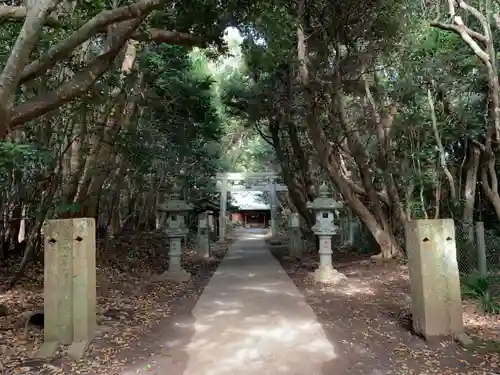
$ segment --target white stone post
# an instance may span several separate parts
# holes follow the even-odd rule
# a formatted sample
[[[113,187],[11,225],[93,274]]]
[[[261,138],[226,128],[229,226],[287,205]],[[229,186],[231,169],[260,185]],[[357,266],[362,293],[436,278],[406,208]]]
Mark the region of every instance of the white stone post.
[[[344,246],[344,245],[346,242],[346,238],[347,222],[345,216],[341,213],[339,213],[338,216],[340,231],[340,246]]]
[[[220,179],[220,203],[219,226],[219,240],[222,241],[226,238],[226,224],[227,204],[228,182],[227,178]]]
[[[271,188],[271,200],[270,204],[271,214],[271,235],[274,237],[278,235],[277,224],[277,198],[276,183],[275,179],[272,179]]]
[[[405,226],[406,248],[408,259],[408,265],[410,277],[410,285],[412,301],[412,311],[413,327],[415,332],[421,334],[428,339],[454,334],[458,337],[464,337],[463,328],[461,295],[459,274],[456,256],[455,228],[453,219],[442,219],[438,220],[418,220],[408,221]]]
[[[96,253],[95,222],[94,218],[78,218],[75,219],[48,220],[44,227],[45,242],[44,253],[45,264],[44,275],[44,342],[37,353],[37,357],[42,358],[52,357],[60,344],[69,344],[68,353],[72,358],[79,359],[83,357],[89,343],[92,339],[97,325],[96,318]]]
[[[347,237],[345,245],[348,246],[353,246],[354,244],[354,228],[355,230],[354,219],[353,214],[351,208],[347,208],[347,216],[346,220],[347,224]]]
[[[156,211],[156,215],[155,226],[156,230],[160,230],[162,229],[166,219],[165,214],[165,212],[160,211]],[[158,193],[157,200],[156,204],[160,204],[164,202],[165,201],[166,193],[168,189],[164,186],[160,186],[158,189]]]
[[[213,233],[215,229],[214,224],[214,213],[211,211],[208,215],[208,224],[209,230]]]
[[[300,228],[299,213],[290,213],[288,218],[289,238],[289,257],[300,258],[302,254],[303,243],[302,242],[302,237]]]
[[[199,214],[198,219],[198,254],[203,257],[206,258],[210,257],[210,238],[209,234],[208,215],[205,211],[204,213]]]
[[[476,224],[476,239],[477,245],[478,265],[479,271],[482,276],[487,276],[487,264],[486,249],[485,240],[484,223],[477,221]]]

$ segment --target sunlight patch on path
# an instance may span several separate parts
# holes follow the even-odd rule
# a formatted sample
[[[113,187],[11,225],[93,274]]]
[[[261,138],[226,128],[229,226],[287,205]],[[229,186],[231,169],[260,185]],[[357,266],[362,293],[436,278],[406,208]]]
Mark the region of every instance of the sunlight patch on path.
[[[335,348],[326,336],[311,307],[280,265],[270,253],[264,241],[265,234],[252,232],[245,235],[234,243],[202,294],[191,314],[178,316],[171,323],[172,333],[165,336],[161,344],[164,349],[162,354],[142,359],[128,372],[121,375],[141,374],[146,362],[149,375],[334,375],[328,368],[338,360]]]
[[[313,312],[295,286],[266,248],[265,243],[259,239],[237,241],[234,245],[205,290],[192,313],[195,318],[193,339],[186,347],[189,358],[184,375],[256,375],[304,374],[311,375],[322,375],[322,365],[336,357],[333,346],[326,337]]]

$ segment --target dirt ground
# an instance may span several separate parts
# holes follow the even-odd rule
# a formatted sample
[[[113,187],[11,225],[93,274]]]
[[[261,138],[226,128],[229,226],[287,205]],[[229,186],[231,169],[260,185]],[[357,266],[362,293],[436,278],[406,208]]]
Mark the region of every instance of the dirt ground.
[[[64,349],[50,362],[34,361],[29,357],[42,341],[42,332],[33,328],[25,334],[23,325],[22,312],[39,309],[43,304],[43,270],[41,265],[30,267],[22,281],[11,291],[0,293],[0,303],[8,307],[8,315],[0,318],[0,375],[30,374],[51,374],[116,375],[134,359],[146,364],[143,372],[148,374],[147,359],[162,350],[158,343],[158,338],[167,334],[171,317],[189,314],[219,262],[206,262],[197,258],[193,251],[188,251],[183,264],[193,275],[193,280],[186,283],[171,283],[153,284],[148,281],[150,277],[163,271],[169,265],[166,255],[167,241],[161,233],[152,232],[123,236],[105,250],[101,244],[98,259],[98,320],[101,330],[92,344],[87,358],[73,362],[64,357]],[[309,249],[301,262],[281,257],[284,248],[274,247],[273,252],[309,303],[341,357],[326,373],[332,374],[397,375],[452,374],[489,375],[500,374],[499,350],[500,324],[498,317],[484,315],[469,301],[464,302],[464,319],[467,332],[482,344],[471,350],[465,350],[450,341],[431,346],[409,332],[409,303],[407,267],[396,263],[377,265],[362,257],[350,257],[345,253],[336,253],[336,267],[349,277],[347,286],[321,285],[313,282],[309,274],[317,265],[317,253]],[[0,270],[0,289],[15,271],[16,259]],[[374,368],[385,368],[385,372],[376,372]],[[227,242],[220,250],[227,249]]]
[[[317,254],[310,250],[300,262],[283,256],[283,249],[275,248],[273,252],[301,292],[305,295],[308,302],[318,317],[332,343],[343,353],[342,366],[337,360],[330,373],[363,374],[398,374],[411,375],[438,374],[443,375],[450,374],[489,375],[500,374],[500,316],[486,316],[469,301],[464,301],[464,320],[467,332],[478,344],[474,350],[466,350],[452,341],[430,344],[410,332],[411,322],[409,318],[410,306],[408,270],[406,266],[398,263],[376,264],[364,257],[336,254],[336,268],[348,277],[349,282],[343,286],[314,283],[311,277],[311,272],[317,265]],[[376,368],[388,369],[383,372],[372,370]]]
[[[19,260],[14,259],[0,270],[0,304],[7,307],[8,315],[0,318],[0,375],[76,374],[103,375],[119,374],[124,366],[130,363],[129,358],[140,359],[154,354],[159,348],[155,345],[148,345],[155,343],[155,335],[161,334],[162,328],[171,316],[189,311],[193,308],[204,287],[217,267],[219,260],[208,261],[200,259],[193,251],[188,249],[183,260],[183,265],[193,276],[191,281],[183,283],[166,282],[160,283],[150,283],[151,277],[164,271],[168,266],[167,252],[168,242],[163,233],[155,232],[124,235],[105,248],[103,243],[98,243],[97,295],[99,332],[89,348],[87,357],[79,361],[71,361],[64,355],[67,348],[63,347],[52,361],[43,361],[30,359],[43,340],[42,330],[32,327],[25,333],[23,313],[27,311],[35,311],[43,309],[43,268],[41,264],[30,266],[23,278],[15,288],[5,292],[4,287],[16,269]],[[228,245],[226,242],[217,248],[220,254],[224,252]]]

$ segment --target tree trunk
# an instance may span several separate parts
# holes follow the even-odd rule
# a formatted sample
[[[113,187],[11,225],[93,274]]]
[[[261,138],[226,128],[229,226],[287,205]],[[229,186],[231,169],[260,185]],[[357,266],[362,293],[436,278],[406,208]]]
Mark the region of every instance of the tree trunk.
[[[105,114],[102,121],[105,125],[99,135],[94,137],[91,155],[88,159],[85,166],[85,170],[74,202],[82,206],[79,214],[93,217],[97,214],[96,209],[97,197],[103,185],[115,164],[108,161],[115,159],[114,147],[115,139],[121,129],[126,116],[131,111],[135,112],[135,103],[131,108],[126,99],[127,95],[120,87],[115,87],[112,91],[112,101],[110,109],[104,111]],[[122,84],[126,75],[131,72],[136,60],[137,52],[134,43],[128,42],[121,68],[121,78]],[[134,90],[138,89],[137,82],[134,86]]]
[[[290,169],[290,163],[284,152],[281,144],[282,142],[279,135],[279,123],[276,121],[271,121],[269,128],[273,144],[277,157],[280,162],[282,170],[284,181],[288,188],[290,198],[293,202],[295,207],[306,223],[309,229],[314,225],[314,218],[311,212],[307,207],[307,192],[305,187],[298,182],[297,173],[293,173]]]
[[[493,152],[486,150],[483,154],[483,160],[480,165],[481,177],[481,184],[486,197],[492,205],[499,220],[500,220],[500,196],[498,190],[498,181],[495,169],[495,157]]]
[[[463,195],[464,197],[464,203],[462,219],[464,223],[468,223],[472,228],[474,219],[474,207],[476,192],[478,169],[479,171],[480,154],[480,150],[474,145],[469,146],[469,159],[467,168],[466,172],[466,176]]]
[[[292,121],[288,120],[287,124],[291,147],[301,173],[302,178],[304,185],[306,196],[308,201],[313,201],[317,196],[316,187],[313,180],[311,176],[310,165],[309,159],[308,159],[300,142],[299,136],[296,125]]]
[[[369,197],[373,204],[378,205],[376,208],[377,215],[381,221],[380,223],[375,217],[359,199],[353,192],[352,188],[345,181],[341,173],[340,166],[333,155],[332,151],[323,129],[316,123],[315,108],[313,101],[313,95],[311,91],[308,65],[306,39],[303,27],[303,19],[305,8],[305,0],[300,0],[298,8],[297,48],[298,52],[298,58],[300,63],[299,70],[299,81],[302,85],[304,91],[307,108],[306,111],[306,117],[310,138],[319,156],[320,162],[327,172],[331,180],[337,187],[345,200],[352,209],[361,219],[365,224],[373,235],[380,247],[380,254],[376,257],[383,258],[391,258],[397,253],[398,246],[391,232],[384,213],[381,211],[380,201],[374,188],[370,180],[372,172],[365,168],[361,170],[363,181]],[[337,87],[337,104],[341,105],[338,109],[342,115],[342,97],[339,84]],[[358,160],[362,156],[360,147],[355,147],[354,152],[357,153]],[[355,142],[351,142],[351,146],[355,146]],[[351,137],[351,141],[356,140]]]

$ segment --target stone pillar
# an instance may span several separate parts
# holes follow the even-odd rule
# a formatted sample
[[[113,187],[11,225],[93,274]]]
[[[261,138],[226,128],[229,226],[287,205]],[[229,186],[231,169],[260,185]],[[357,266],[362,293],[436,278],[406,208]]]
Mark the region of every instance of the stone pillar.
[[[155,226],[156,230],[161,230],[163,225],[165,221],[165,212],[161,211],[156,211],[156,215]],[[168,189],[166,186],[163,185],[158,188],[157,202],[155,203],[159,204],[164,202]]]
[[[354,219],[352,212],[352,211],[349,207],[348,212],[348,220],[347,218],[348,224],[347,244],[349,246],[353,246],[354,244],[355,222],[354,224],[355,217]]]
[[[95,223],[94,218],[79,218],[77,219],[48,220],[44,228],[45,240],[44,261],[45,265],[44,276],[44,342],[36,355],[40,358],[52,357],[60,344],[69,345],[68,354],[72,357],[78,359],[83,357],[84,353],[96,330],[96,256]]]
[[[210,242],[217,240],[216,226],[214,217],[214,213],[215,212],[211,211],[207,213],[207,219],[209,235]]]
[[[212,233],[215,229],[214,222],[214,216],[213,212],[209,212],[211,213],[208,213],[208,217],[207,220],[209,229]]]
[[[354,238],[355,226],[351,208],[347,208],[347,210],[341,212],[342,227],[341,231],[342,235],[341,241],[342,245],[348,247],[353,246],[354,242]]]
[[[271,230],[271,234],[273,237],[278,235],[277,224],[277,204],[278,202],[277,199],[276,182],[273,178],[271,185],[270,209],[271,213],[271,220],[270,224]]]
[[[339,213],[338,215],[340,238],[340,246],[344,246],[344,245],[346,242],[346,235],[347,225],[346,227],[347,222],[346,219],[343,214]]]
[[[412,303],[413,327],[416,332],[429,339],[452,334],[457,335],[463,335],[463,329],[461,295],[458,267],[456,256],[456,250],[454,220],[450,219],[440,220],[420,220],[408,221],[405,226],[406,246],[410,276]]]
[[[198,247],[197,245],[198,250],[198,254],[203,257],[206,258],[210,257],[210,240],[209,231],[208,218],[209,216],[206,212],[199,214],[198,219]]]
[[[226,236],[226,222],[227,206],[228,180],[225,178],[220,181],[220,203],[219,226],[219,240],[224,240]]]
[[[298,213],[290,213],[288,218],[289,236],[289,256],[296,258],[300,258],[302,254],[303,245],[302,240],[302,236],[300,228],[299,215]]]

